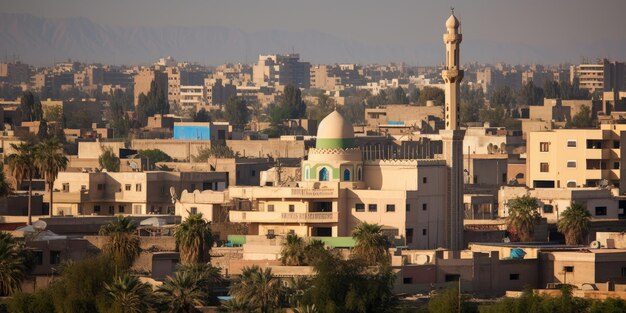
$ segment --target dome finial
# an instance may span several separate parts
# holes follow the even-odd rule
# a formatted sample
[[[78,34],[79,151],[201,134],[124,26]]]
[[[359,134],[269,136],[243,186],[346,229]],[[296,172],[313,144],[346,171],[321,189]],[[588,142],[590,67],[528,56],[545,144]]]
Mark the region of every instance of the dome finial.
[[[454,15],[454,9],[456,9],[452,6],[450,6],[451,14]]]

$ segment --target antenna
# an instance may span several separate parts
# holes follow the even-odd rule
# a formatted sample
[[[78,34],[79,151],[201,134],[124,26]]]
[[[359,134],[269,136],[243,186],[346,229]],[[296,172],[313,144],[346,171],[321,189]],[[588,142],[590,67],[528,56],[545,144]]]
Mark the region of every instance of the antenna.
[[[454,15],[454,11],[456,9],[452,6],[450,6],[451,14]]]

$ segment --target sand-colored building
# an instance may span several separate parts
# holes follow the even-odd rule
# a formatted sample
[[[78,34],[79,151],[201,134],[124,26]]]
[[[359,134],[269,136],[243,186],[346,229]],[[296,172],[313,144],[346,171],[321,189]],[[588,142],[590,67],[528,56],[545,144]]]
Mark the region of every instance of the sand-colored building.
[[[620,132],[626,130],[626,124],[602,124],[600,129],[561,129],[544,132],[529,132],[527,143],[527,183],[529,187],[537,188],[588,187],[603,185],[612,185],[616,187],[620,187],[621,167]]]

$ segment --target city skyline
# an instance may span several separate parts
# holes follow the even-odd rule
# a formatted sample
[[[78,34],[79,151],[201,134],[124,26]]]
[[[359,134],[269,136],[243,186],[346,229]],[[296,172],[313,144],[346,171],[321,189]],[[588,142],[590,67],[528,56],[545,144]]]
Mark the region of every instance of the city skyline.
[[[51,6],[32,1],[11,2],[0,9],[3,18],[0,24],[0,43],[4,48],[3,54],[16,54],[26,63],[49,65],[54,60],[73,58],[81,61],[123,64],[151,62],[157,56],[171,55],[178,59],[213,65],[228,62],[250,62],[259,53],[282,53],[294,50],[301,53],[303,59],[316,63],[372,63],[405,62],[411,65],[434,65],[442,63],[438,21],[449,14],[450,3],[441,3],[396,1],[390,5],[369,1],[356,3],[349,1],[333,4],[324,1],[316,3],[269,1],[262,4],[237,1],[226,3],[212,3],[188,1],[183,5],[158,2],[135,1],[129,4],[117,2],[105,3],[62,0]],[[625,4],[618,1],[604,1],[604,11],[582,1],[561,1],[535,4],[484,0],[469,4],[455,3],[457,15],[464,21],[462,27],[469,35],[464,57],[465,62],[495,63],[499,62],[552,64],[581,61],[582,57],[592,58],[605,57],[622,60],[626,50],[626,35],[619,30],[626,28],[626,22],[618,15]],[[53,36],[64,40],[54,41],[45,36]],[[108,47],[115,52],[98,52]],[[41,47],[36,51],[28,50],[33,46]],[[152,41],[140,42],[151,35]],[[109,38],[106,43],[95,38]]]

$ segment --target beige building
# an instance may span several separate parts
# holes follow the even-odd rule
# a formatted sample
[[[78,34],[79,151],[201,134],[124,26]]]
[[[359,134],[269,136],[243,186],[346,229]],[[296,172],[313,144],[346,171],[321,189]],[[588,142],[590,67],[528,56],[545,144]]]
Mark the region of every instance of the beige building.
[[[508,216],[509,210],[507,203],[511,200],[518,197],[526,195],[537,198],[540,202],[539,212],[543,218],[546,218],[548,223],[556,223],[564,211],[574,202],[583,204],[587,209],[591,215],[592,220],[615,220],[621,217],[623,213],[619,208],[619,200],[612,194],[611,190],[592,188],[545,188],[529,189],[525,187],[502,187],[498,193],[498,216],[503,217]]]
[[[256,86],[283,86],[292,85],[301,88],[309,88],[310,84],[310,63],[306,62],[300,62],[300,54],[289,54],[283,55],[275,54],[273,55],[260,55],[257,63],[253,67],[253,81]]]
[[[370,129],[380,131],[381,128],[392,127],[405,127],[409,133],[414,129],[426,132],[433,132],[443,128],[443,106],[436,106],[432,105],[424,106],[415,106],[399,104],[393,104],[378,108],[365,108],[365,119],[366,123]]]
[[[136,107],[138,104],[139,97],[142,93],[146,95],[149,93],[152,81],[156,81],[168,97],[168,101],[170,97],[168,89],[169,82],[168,81],[168,75],[165,73],[157,70],[149,69],[142,69],[135,75],[134,80],[134,103]]]
[[[151,171],[149,172],[106,172],[80,173],[60,172],[55,184],[53,215],[104,215],[127,214],[137,215],[150,214],[174,214],[174,206],[170,192],[172,186],[178,197],[182,190],[212,190],[219,191],[229,187],[225,173],[215,172],[169,172]],[[46,194],[46,202],[50,194]]]
[[[612,62],[606,59],[602,59],[595,63],[587,63],[576,65],[578,66],[572,65],[570,68],[570,77],[572,84],[574,79],[578,79],[580,88],[585,89],[592,93],[598,92],[601,93],[604,91],[626,91],[626,65],[622,62]]]
[[[360,149],[356,148],[352,127],[336,110],[320,123],[316,147],[309,150],[309,158],[302,163],[300,181],[291,183],[290,186],[229,187],[229,196],[237,206],[230,213],[230,222],[248,223],[251,235],[284,235],[291,232],[304,236],[339,237],[350,236],[352,229],[363,222],[382,224],[384,232],[411,247],[422,248],[435,248],[445,244],[444,230],[445,178],[446,167],[443,160],[389,160],[363,161]]]
[[[189,109],[193,112],[197,111],[201,108],[208,104],[207,92],[204,86],[179,86],[180,94],[179,99],[179,103],[183,109]]]
[[[620,132],[626,130],[626,124],[602,124],[600,129],[561,129],[544,132],[529,132],[527,140],[527,183],[529,187],[537,188],[588,187],[607,185],[620,186],[621,168]]]

